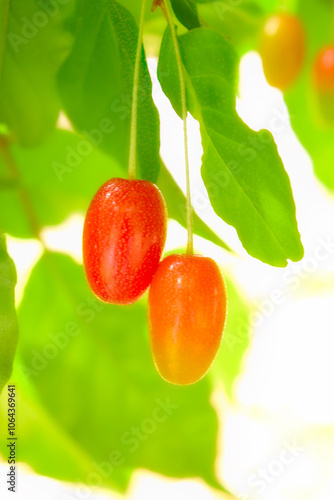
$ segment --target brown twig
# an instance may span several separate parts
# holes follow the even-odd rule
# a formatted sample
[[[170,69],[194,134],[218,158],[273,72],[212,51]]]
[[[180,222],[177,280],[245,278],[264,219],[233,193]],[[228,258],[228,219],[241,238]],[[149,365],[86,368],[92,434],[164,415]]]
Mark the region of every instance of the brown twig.
[[[10,178],[13,182],[17,184],[17,190],[29,224],[31,230],[35,238],[39,239],[44,247],[44,244],[40,235],[41,228],[37,217],[35,211],[34,207],[27,190],[20,182],[20,174],[14,158],[11,151],[10,144],[10,138],[6,136],[0,136],[0,153],[9,172]]]

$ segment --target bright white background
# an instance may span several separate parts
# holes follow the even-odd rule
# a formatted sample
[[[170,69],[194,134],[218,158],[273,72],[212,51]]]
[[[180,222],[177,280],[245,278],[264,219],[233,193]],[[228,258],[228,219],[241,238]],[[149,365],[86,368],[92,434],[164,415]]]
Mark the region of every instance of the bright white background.
[[[240,256],[233,256],[199,238],[195,238],[196,249],[215,258],[237,284],[245,297],[253,303],[255,310],[263,312],[252,317],[252,343],[246,358],[243,371],[235,385],[235,404],[229,403],[219,389],[212,400],[220,417],[219,450],[216,467],[219,477],[241,500],[328,500],[334,497],[334,404],[333,391],[334,369],[333,359],[334,343],[333,309],[334,305],[334,245],[319,251],[325,242],[334,240],[334,200],[314,177],[310,159],[291,129],[287,110],[280,92],[266,85],[259,56],[251,52],[243,58],[241,65],[240,95],[237,111],[253,129],[268,128],[273,134],[292,183],[297,209],[297,217],[306,255],[301,263],[291,264],[285,269],[272,268],[248,256],[243,249],[233,229],[222,222],[213,212],[209,205],[200,176],[201,146],[197,123],[189,119],[191,174],[194,206],[203,218]],[[132,500],[202,499],[211,500],[222,497],[198,481],[173,481],[147,471],[137,471],[133,477],[127,497]],[[154,81],[154,97],[161,115],[162,156],[178,182],[184,187],[182,124],[161,91],[155,77],[156,62],[152,60],[150,66]],[[123,497],[102,490],[90,491],[89,496],[77,494],[76,486],[58,482],[35,475],[26,465],[20,463],[16,498],[24,500],[111,499]],[[81,236],[83,216],[78,214],[56,228],[47,228],[44,235],[49,247],[69,253],[81,262]],[[8,248],[18,268],[17,298],[19,302],[30,271],[41,252],[38,243],[31,241],[24,243],[8,238]],[[174,222],[170,222],[166,249],[175,248],[186,242],[186,231]],[[270,297],[274,290],[279,290],[284,298],[281,304],[273,306]],[[7,465],[0,464],[1,499]]]

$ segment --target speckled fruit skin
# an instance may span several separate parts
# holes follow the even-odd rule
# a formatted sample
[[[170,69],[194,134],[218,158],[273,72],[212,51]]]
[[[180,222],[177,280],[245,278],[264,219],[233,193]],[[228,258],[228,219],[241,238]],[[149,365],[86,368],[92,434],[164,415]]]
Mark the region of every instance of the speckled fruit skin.
[[[319,52],[315,60],[313,71],[314,84],[317,90],[322,92],[329,93],[334,95],[334,45],[332,45],[324,48]]]
[[[160,264],[151,284],[149,295],[149,318],[151,347],[155,364],[162,377],[168,382],[179,385],[188,385],[196,382],[204,376],[210,367],[219,349],[226,318],[227,300],[225,284],[217,264],[210,258],[194,255],[173,254],[165,258]]]
[[[167,211],[163,196],[155,185],[148,181],[113,178],[105,183],[97,192],[90,205],[85,220],[83,235],[83,258],[85,271],[90,287],[97,297],[106,302],[125,305],[135,302],[147,289],[158,266],[166,239],[167,223]]]
[[[285,14],[278,14],[268,18],[263,29],[259,50],[262,58],[264,73],[269,84],[282,90],[285,90],[293,84],[299,74],[303,64],[305,55],[306,47],[304,28],[298,18]]]

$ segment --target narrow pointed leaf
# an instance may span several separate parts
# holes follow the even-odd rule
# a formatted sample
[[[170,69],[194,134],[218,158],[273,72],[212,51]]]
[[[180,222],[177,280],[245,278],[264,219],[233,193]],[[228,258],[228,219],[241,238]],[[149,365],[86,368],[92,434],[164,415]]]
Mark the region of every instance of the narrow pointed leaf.
[[[97,2],[83,0],[78,4],[77,19],[78,30],[72,52],[59,73],[59,87],[66,113],[78,131],[115,158],[125,169],[128,163],[134,68],[138,34],[138,29],[135,21],[127,9],[114,0]],[[152,86],[143,52],[141,61],[139,85],[137,146],[138,175],[154,182],[158,176],[160,163],[159,156],[160,141],[159,136],[159,118],[152,99]]]

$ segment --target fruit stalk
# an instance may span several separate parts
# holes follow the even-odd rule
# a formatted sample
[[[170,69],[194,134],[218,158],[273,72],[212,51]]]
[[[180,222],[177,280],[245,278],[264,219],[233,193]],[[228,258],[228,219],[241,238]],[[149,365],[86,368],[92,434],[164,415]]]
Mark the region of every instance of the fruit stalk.
[[[140,69],[144,23],[146,4],[147,0],[143,0],[141,9],[138,33],[138,37],[135,60],[133,84],[132,97],[131,123],[130,130],[130,143],[129,154],[128,177],[130,179],[136,179],[136,163],[137,141],[137,131],[138,109],[138,93]]]
[[[184,75],[183,70],[183,64],[178,40],[175,26],[174,24],[172,10],[170,0],[164,0],[165,12],[171,32],[172,40],[176,57],[179,79],[180,85],[181,101],[184,137],[185,157],[186,179],[187,218],[187,230],[188,234],[187,249],[187,255],[193,255],[193,222],[190,185],[190,172],[189,163],[188,144],[187,121],[187,111],[186,92]]]

